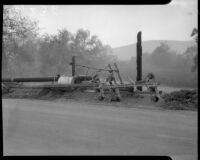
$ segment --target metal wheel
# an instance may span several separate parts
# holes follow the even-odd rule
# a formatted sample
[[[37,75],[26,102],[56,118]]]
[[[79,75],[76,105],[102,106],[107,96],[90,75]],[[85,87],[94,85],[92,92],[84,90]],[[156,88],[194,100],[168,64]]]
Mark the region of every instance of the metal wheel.
[[[99,95],[98,100],[104,100],[106,98],[102,96],[100,96]]]
[[[158,102],[159,98],[160,97],[154,96],[152,96],[151,99],[151,101],[156,102]]]

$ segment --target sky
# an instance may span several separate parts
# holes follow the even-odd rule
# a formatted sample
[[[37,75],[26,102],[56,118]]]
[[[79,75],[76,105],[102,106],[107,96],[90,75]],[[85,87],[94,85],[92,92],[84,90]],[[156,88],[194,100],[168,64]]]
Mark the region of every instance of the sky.
[[[190,36],[193,28],[197,26],[197,19],[198,15],[197,4],[197,0],[172,0],[169,4],[165,5],[15,5],[13,6],[15,9],[20,11],[22,15],[29,17],[34,20],[38,21],[40,29],[40,33],[56,34],[60,30],[64,28],[73,33],[75,33],[80,28],[86,29],[90,31],[91,35],[97,35],[102,42],[109,45],[113,48],[131,44],[136,42],[136,37],[138,32],[142,31],[142,41],[151,40],[193,40]]]

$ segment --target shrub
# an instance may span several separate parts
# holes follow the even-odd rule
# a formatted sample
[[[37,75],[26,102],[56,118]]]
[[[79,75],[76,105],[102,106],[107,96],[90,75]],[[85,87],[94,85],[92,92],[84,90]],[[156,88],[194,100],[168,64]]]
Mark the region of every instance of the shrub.
[[[197,107],[197,91],[195,90],[179,90],[181,91],[176,91],[169,93],[163,94],[162,97],[164,101],[164,104],[162,104],[162,107],[170,109],[182,109],[186,110],[191,109],[196,109]]]

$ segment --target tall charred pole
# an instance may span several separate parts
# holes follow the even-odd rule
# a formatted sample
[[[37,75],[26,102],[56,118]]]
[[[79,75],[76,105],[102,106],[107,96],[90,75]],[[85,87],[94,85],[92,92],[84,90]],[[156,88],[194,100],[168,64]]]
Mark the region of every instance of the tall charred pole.
[[[141,32],[142,31],[138,32],[137,37],[137,52],[136,63],[137,67],[136,65],[137,70],[137,74],[136,81],[141,81],[142,79],[142,41],[141,36]],[[142,87],[137,87],[138,90],[142,91]]]
[[[72,69],[72,76],[75,76],[75,56],[72,56],[72,63],[71,61]]]

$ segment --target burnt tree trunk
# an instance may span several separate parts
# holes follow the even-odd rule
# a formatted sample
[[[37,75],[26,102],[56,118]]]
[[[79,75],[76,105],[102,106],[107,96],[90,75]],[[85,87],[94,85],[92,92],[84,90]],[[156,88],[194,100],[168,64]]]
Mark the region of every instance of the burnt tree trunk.
[[[137,74],[136,81],[141,81],[142,79],[142,45],[141,32],[138,32],[137,37],[137,52],[136,63],[137,67],[136,65],[137,70]],[[137,87],[138,90],[142,91],[142,87]]]
[[[72,59],[72,64],[71,62],[72,68],[72,76],[75,76],[75,56],[73,56]]]

